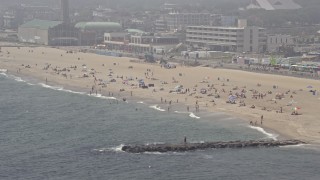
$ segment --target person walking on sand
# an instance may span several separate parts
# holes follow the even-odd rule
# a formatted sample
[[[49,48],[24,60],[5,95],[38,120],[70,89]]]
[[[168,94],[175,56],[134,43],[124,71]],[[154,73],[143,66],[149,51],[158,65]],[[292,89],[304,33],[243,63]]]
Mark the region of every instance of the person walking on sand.
[[[261,115],[261,126],[263,123],[263,115]]]

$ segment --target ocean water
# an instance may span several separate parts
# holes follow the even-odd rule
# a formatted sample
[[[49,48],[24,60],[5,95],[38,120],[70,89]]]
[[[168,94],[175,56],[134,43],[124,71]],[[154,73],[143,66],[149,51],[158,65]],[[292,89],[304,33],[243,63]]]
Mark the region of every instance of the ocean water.
[[[76,92],[59,87],[47,86],[32,80],[28,80],[9,75],[2,72],[0,76],[0,180],[41,180],[45,179],[78,180],[97,179],[108,180],[177,179],[203,180],[222,179],[320,179],[320,153],[317,148],[305,146],[297,146],[277,148],[241,149],[228,149],[210,150],[181,153],[153,153],[131,154],[120,151],[123,144],[139,144],[169,142],[174,143],[182,142],[185,135],[190,142],[228,140],[243,140],[276,138],[277,136],[261,129],[248,128],[247,122],[226,115],[222,113],[210,113],[191,114],[180,111],[170,113],[163,111],[164,108],[151,102],[134,101],[124,102],[100,95],[91,97],[84,92]]]

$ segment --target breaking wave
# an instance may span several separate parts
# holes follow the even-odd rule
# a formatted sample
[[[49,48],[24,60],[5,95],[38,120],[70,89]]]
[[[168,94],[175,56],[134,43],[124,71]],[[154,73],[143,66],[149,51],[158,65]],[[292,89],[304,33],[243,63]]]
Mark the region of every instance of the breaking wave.
[[[202,117],[197,116],[193,113],[191,113],[190,112],[189,117],[199,119]]]
[[[164,112],[166,110],[164,109],[160,109],[162,108],[157,105],[154,105],[149,107],[158,111]]]
[[[249,128],[254,129],[264,134],[269,138],[275,140],[277,140],[278,135],[266,132],[263,128],[254,126],[248,126]]]

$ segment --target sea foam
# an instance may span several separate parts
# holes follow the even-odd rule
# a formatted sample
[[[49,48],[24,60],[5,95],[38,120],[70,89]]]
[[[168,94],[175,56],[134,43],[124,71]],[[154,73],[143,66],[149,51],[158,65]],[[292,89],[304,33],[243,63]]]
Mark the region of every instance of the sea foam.
[[[13,76],[12,77],[13,79],[18,82],[26,82],[26,81],[19,77]]]
[[[281,148],[294,148],[306,146],[306,144],[300,144],[296,145],[291,145],[285,146],[281,146]]]
[[[124,152],[122,149],[124,145],[125,144],[121,144],[121,145],[115,147],[107,148],[94,149],[94,151],[102,153],[103,152]]]
[[[117,98],[113,97],[104,96],[101,94],[95,94],[91,93],[93,94],[86,94],[89,96],[96,97],[102,99],[113,100],[117,100]]]
[[[39,85],[45,88],[51,89],[54,90],[66,92],[76,94],[85,94],[85,92],[79,92],[66,89],[65,89],[62,87],[57,86],[53,86],[47,85],[43,83],[39,83]]]
[[[154,106],[150,106],[150,108],[163,112],[166,110],[162,109],[157,105],[152,105]]]
[[[275,140],[277,140],[278,135],[269,133],[264,130],[263,128],[254,126],[248,126],[249,128],[254,129],[264,134],[269,138]]]
[[[201,118],[197,116],[193,113],[191,113],[188,115],[192,118],[200,119]]]
[[[3,73],[7,73],[8,70],[6,69],[0,69],[0,72]]]
[[[7,77],[9,76],[5,73],[3,72],[2,72],[0,72],[0,75]]]

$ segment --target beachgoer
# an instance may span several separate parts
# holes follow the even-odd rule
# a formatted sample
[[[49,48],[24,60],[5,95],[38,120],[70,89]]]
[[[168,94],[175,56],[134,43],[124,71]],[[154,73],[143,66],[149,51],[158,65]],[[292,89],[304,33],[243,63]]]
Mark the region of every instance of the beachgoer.
[[[185,135],[184,139],[184,143],[187,143],[187,139]]]
[[[263,123],[263,115],[261,115],[261,126]]]

